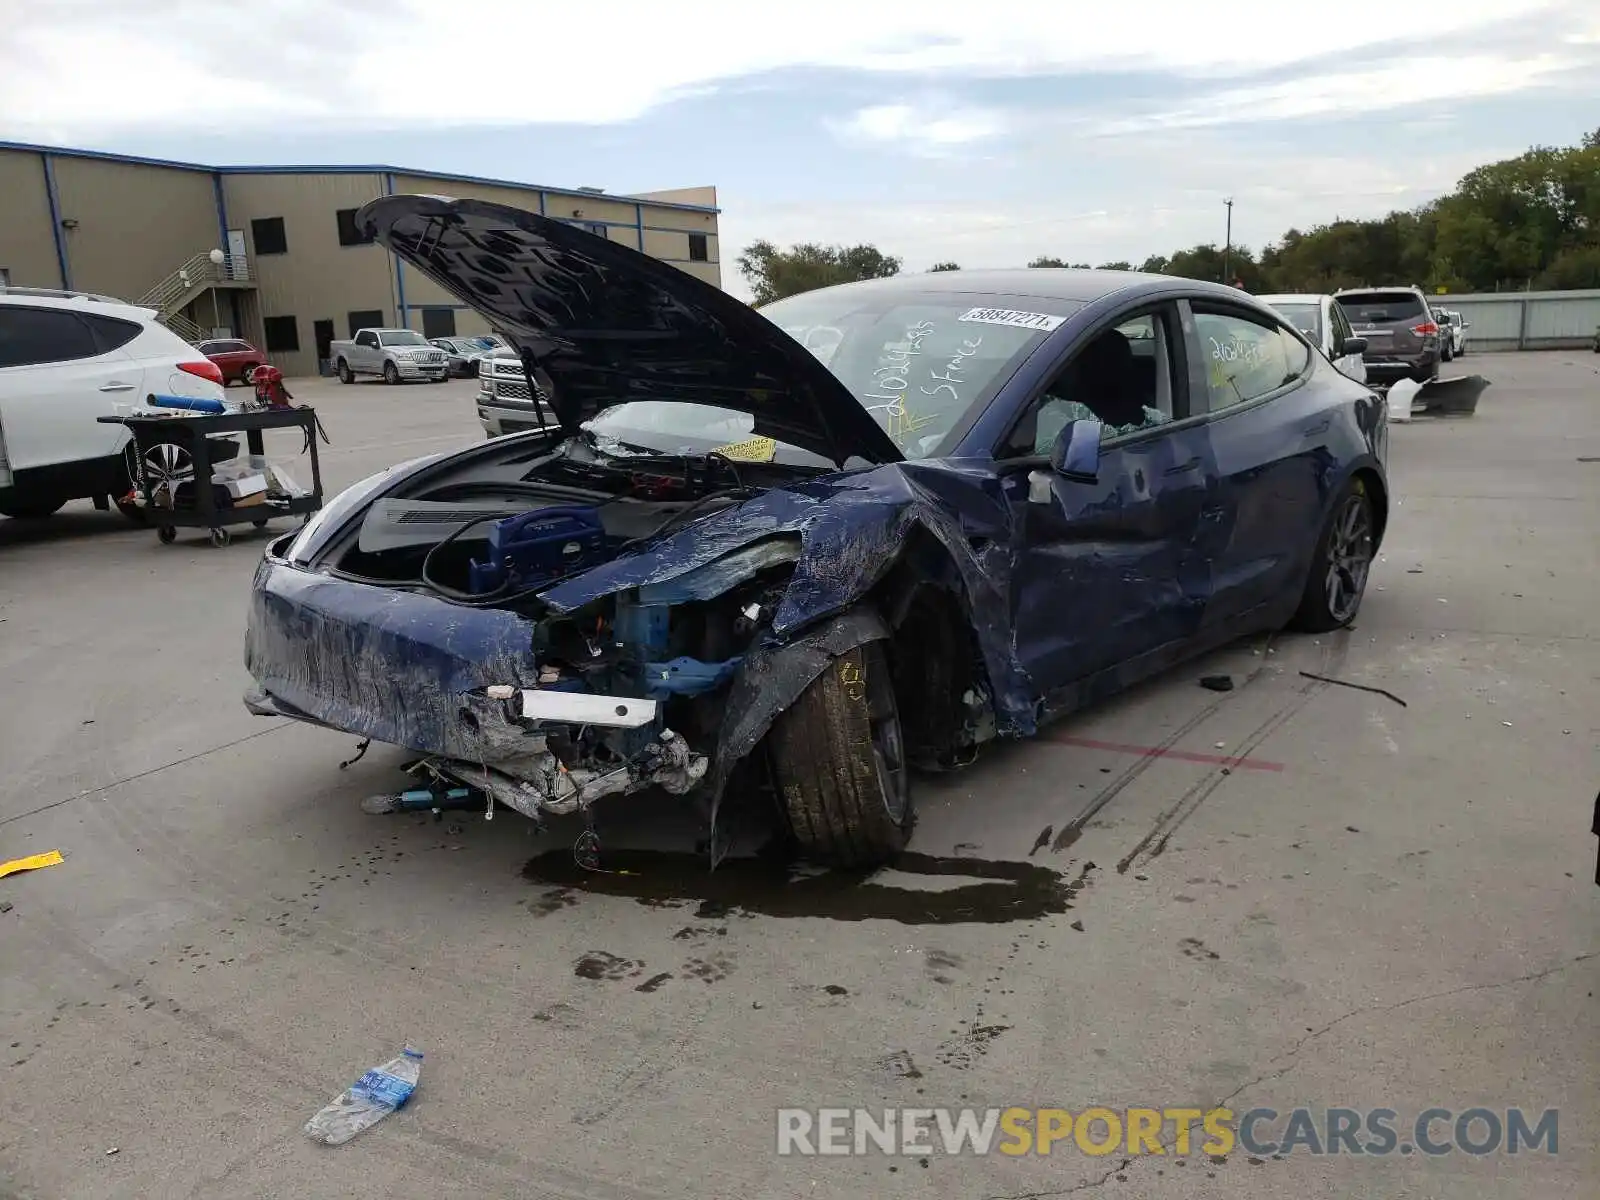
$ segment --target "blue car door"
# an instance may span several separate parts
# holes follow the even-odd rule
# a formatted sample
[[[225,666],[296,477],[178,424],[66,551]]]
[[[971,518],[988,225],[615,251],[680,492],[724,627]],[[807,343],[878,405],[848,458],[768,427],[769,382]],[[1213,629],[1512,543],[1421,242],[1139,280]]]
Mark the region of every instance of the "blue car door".
[[[1017,536],[1012,585],[1012,618],[1016,653],[1041,695],[1196,636],[1209,590],[1209,570],[1198,548],[1215,479],[1204,428],[1190,417],[1185,343],[1176,306],[1164,305],[1121,316],[1084,338],[1027,408],[1000,452],[1002,477]],[[1007,456],[1047,454],[1057,432],[1072,419],[1099,419],[1104,440],[1095,482],[1072,480],[1044,466],[1006,470]],[[1109,337],[1116,350],[1107,367],[1091,372],[1082,369]]]
[[[1326,402],[1326,388],[1347,383],[1299,339],[1269,316],[1246,307],[1196,299],[1190,302],[1193,341],[1190,361],[1200,377],[1193,382],[1198,407],[1209,412],[1206,426],[1218,476],[1217,523],[1208,526],[1212,595],[1204,624],[1207,629],[1288,603],[1299,586],[1319,529],[1322,502],[1320,485],[1333,455],[1329,445],[1331,418]]]

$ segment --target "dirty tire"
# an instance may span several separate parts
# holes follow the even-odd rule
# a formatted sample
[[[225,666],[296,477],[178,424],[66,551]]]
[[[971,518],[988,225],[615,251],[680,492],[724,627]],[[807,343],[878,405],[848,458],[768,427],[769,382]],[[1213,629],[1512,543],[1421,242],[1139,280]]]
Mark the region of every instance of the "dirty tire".
[[[350,384],[354,383],[354,376],[347,362],[341,358],[337,364],[337,374],[339,379],[342,384]]]
[[[1301,603],[1290,624],[1293,628],[1308,632],[1326,632],[1346,626],[1354,619],[1359,609],[1375,555],[1376,514],[1368,491],[1361,479],[1353,479],[1346,484],[1333,504],[1317,542]],[[1344,578],[1348,589],[1353,588],[1353,600],[1336,601],[1330,579],[1338,564],[1347,564]]]
[[[383,378],[386,384],[392,386],[397,386],[402,382],[396,365],[392,362],[387,362],[384,367],[383,372]]]
[[[837,657],[775,723],[767,741],[781,803],[801,855],[812,861],[838,867],[872,867],[893,858],[907,843],[913,819],[903,740],[888,662],[882,644],[874,641]]]

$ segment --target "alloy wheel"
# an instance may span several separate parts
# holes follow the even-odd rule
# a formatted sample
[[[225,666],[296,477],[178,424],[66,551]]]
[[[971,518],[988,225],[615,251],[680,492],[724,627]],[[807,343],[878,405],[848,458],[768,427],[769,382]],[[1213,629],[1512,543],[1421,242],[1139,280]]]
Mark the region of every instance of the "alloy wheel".
[[[1334,519],[1327,546],[1327,573],[1325,583],[1325,597],[1329,615],[1343,625],[1353,619],[1362,598],[1373,556],[1373,528],[1370,507],[1364,494],[1356,493],[1347,497]]]

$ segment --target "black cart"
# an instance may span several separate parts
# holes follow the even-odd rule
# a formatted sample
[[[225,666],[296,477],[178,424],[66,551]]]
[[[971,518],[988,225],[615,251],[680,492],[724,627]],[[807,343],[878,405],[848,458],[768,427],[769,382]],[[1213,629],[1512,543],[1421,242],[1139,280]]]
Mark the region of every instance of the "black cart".
[[[317,442],[321,430],[313,407],[299,407],[209,415],[155,412],[97,418],[100,423],[124,424],[133,436],[138,473],[136,480],[161,543],[173,543],[179,527],[208,529],[213,546],[225,546],[231,539],[227,526],[250,524],[260,529],[275,517],[310,514],[321,507],[323,493]],[[297,428],[303,431],[312,477],[309,494],[242,505],[228,504],[225,487],[219,504],[218,486],[214,484],[211,435],[244,432],[249,454],[265,458],[263,435],[264,430]],[[170,469],[167,479],[151,478],[162,462]],[[156,503],[159,492],[171,507]]]

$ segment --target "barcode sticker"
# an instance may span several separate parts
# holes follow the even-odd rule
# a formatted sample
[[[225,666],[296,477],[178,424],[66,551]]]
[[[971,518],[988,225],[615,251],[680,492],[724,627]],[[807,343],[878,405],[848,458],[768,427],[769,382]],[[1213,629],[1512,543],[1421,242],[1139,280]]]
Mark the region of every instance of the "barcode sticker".
[[[957,318],[962,322],[991,324],[1033,329],[1046,332],[1053,331],[1062,324],[1064,317],[1041,313],[993,308],[972,308]]]

